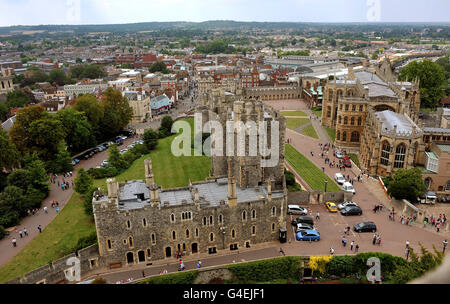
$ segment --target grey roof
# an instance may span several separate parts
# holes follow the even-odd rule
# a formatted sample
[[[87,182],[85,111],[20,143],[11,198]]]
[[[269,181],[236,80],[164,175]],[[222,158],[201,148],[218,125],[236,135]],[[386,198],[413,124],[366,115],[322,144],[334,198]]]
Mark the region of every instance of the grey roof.
[[[355,76],[360,82],[363,86],[367,86],[369,90],[369,97],[377,97],[384,96],[396,98],[397,96],[391,88],[389,88],[388,84],[379,78],[376,74],[364,71],[359,72],[355,72]]]
[[[411,134],[414,126],[418,130],[419,130],[418,126],[411,120],[407,116],[403,114],[396,113],[388,110],[383,111],[375,113],[375,116],[382,122],[382,126],[383,130],[393,131],[395,126],[397,126],[397,135]]]
[[[434,128],[426,127],[425,129],[424,127],[424,132],[431,133],[450,133],[450,129],[448,128]]]
[[[450,145],[437,145],[438,149],[443,152],[450,153]]]
[[[119,208],[127,210],[142,208],[150,204],[150,197],[149,190],[144,181],[139,180],[137,181],[131,181],[119,188]],[[215,181],[194,184],[193,189],[198,188],[200,200],[201,204],[208,204],[211,206],[219,206],[222,200],[226,205],[228,202],[228,178],[222,178]],[[162,204],[169,203],[169,206],[178,206],[183,204],[183,201],[188,204],[193,204],[193,197],[191,191],[187,188],[175,189],[159,190],[160,200]],[[243,203],[261,200],[267,198],[267,189],[263,186],[259,186],[255,188],[241,188],[237,185],[236,190],[238,203]],[[281,192],[272,192],[272,198],[281,198],[284,194]],[[138,197],[139,194],[143,195],[144,200],[140,200]]]
[[[10,132],[9,131],[12,127],[16,119],[16,116],[13,116],[7,120],[6,121],[2,123],[2,127],[6,132]]]

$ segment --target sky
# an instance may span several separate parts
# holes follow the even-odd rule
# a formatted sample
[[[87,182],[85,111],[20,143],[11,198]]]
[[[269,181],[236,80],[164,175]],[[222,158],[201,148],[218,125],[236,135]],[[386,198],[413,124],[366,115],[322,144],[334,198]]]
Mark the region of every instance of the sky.
[[[198,22],[212,20],[256,21],[293,22],[450,22],[450,0],[0,0],[0,26],[52,24],[112,24],[163,21],[187,21]]]

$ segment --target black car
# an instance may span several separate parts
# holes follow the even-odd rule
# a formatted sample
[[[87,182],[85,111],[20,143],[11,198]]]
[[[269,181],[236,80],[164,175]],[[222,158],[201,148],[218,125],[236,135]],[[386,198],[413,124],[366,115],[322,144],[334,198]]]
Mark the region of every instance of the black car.
[[[312,226],[314,226],[314,222],[312,217],[305,216],[301,216],[303,217],[300,217],[293,219],[291,223],[292,223],[293,226],[297,226],[298,223],[303,223],[308,224]]]
[[[362,215],[362,209],[358,206],[348,206],[341,210],[341,214],[345,216],[350,215]]]
[[[357,232],[376,232],[377,230],[376,224],[372,222],[361,222],[363,223],[356,224],[354,227],[354,231]]]

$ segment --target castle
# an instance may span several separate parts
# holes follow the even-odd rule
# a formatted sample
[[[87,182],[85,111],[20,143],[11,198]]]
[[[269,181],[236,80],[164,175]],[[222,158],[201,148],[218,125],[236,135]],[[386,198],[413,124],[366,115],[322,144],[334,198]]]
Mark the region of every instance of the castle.
[[[93,208],[98,241],[99,255],[103,265],[111,267],[115,265],[131,265],[174,257],[179,252],[188,255],[231,251],[261,243],[275,241],[279,238],[279,230],[286,226],[287,193],[284,176],[284,165],[285,119],[276,111],[257,101],[247,101],[242,90],[238,88],[235,93],[227,92],[223,89],[215,89],[203,94],[201,104],[196,111],[202,115],[204,122],[215,120],[221,122],[223,127],[227,120],[259,123],[263,121],[278,121],[280,129],[278,159],[276,165],[272,167],[261,166],[262,156],[212,156],[211,175],[206,181],[191,183],[185,187],[172,189],[163,189],[155,183],[151,159],[145,160],[145,181],[139,180],[120,184],[113,179],[107,179],[108,193],[104,193],[100,190],[94,193]],[[249,149],[249,143],[247,139],[245,150]],[[233,135],[238,136],[236,128]]]

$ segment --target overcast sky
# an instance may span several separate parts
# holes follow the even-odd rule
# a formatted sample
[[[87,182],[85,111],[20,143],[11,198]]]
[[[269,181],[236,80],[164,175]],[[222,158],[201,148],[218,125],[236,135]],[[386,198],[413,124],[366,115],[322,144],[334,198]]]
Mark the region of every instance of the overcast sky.
[[[325,22],[371,22],[375,21],[384,22],[450,22],[450,0],[0,0],[0,26],[50,24],[105,24],[162,21],[192,21],[197,22],[211,20],[261,21]]]

